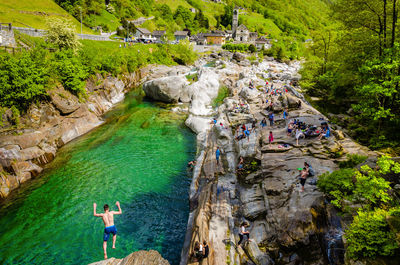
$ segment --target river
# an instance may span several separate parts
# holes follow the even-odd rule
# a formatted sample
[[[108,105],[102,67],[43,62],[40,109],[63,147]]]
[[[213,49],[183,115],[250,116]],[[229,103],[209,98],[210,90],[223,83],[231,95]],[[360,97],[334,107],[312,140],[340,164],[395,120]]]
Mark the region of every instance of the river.
[[[108,244],[108,256],[122,258],[134,251],[140,250],[155,249],[172,264],[178,264],[183,243],[189,210],[188,201],[188,191],[191,180],[186,171],[186,162],[195,156],[195,136],[183,125],[183,118],[147,102],[143,102],[134,94],[129,94],[123,102],[106,115],[106,123],[89,133],[62,147],[59,151],[55,160],[48,165],[40,177],[23,185],[0,205],[0,264],[86,264],[103,259],[102,247],[103,225],[101,218],[93,217],[93,202],[98,203],[98,211],[102,211],[103,205],[108,202],[112,210],[116,210],[115,201],[120,201],[123,214],[114,218],[118,231],[116,250],[111,249],[111,238]]]

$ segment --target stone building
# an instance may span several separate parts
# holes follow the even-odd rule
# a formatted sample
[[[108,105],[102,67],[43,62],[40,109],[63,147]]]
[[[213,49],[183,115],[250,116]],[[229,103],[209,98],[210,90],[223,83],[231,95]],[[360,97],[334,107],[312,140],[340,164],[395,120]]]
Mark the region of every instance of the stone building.
[[[224,45],[226,40],[225,33],[222,33],[212,32],[210,33],[206,33],[203,35],[206,39],[207,40],[207,44],[212,45]]]
[[[248,42],[249,40],[250,31],[248,29],[245,25],[241,24],[242,25],[238,26],[235,32],[234,36],[234,40],[238,42]]]
[[[145,28],[137,28],[134,36],[135,36],[136,39],[149,39],[153,36],[151,36],[151,32]]]
[[[174,34],[176,41],[180,42],[182,40],[189,39],[189,32],[187,31],[176,31]]]
[[[164,30],[156,30],[152,32],[152,36],[158,41],[163,41],[165,37],[166,33],[166,31]]]

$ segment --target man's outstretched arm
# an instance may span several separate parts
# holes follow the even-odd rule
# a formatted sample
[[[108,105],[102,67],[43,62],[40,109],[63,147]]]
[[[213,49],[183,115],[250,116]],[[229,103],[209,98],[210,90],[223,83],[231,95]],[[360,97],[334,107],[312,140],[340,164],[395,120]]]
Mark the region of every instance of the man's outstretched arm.
[[[117,215],[122,214],[122,212],[119,201],[117,201],[116,204],[119,210],[118,212],[114,211],[113,210],[113,214]]]
[[[101,217],[104,215],[102,214],[97,214],[96,211],[97,204],[95,203],[93,203],[93,215],[97,217]]]

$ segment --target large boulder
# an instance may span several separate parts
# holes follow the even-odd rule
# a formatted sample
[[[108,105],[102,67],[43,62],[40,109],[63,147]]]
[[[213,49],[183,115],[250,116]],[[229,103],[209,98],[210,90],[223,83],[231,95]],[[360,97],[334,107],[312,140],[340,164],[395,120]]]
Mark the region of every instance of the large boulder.
[[[58,87],[55,89],[53,89],[48,92],[51,99],[51,101],[56,108],[64,115],[70,114],[71,113],[77,110],[80,106],[78,98],[70,93],[70,92],[66,90],[65,91],[63,87]]]
[[[204,68],[199,73],[199,80],[191,85],[189,88],[190,92],[192,95],[192,100],[189,112],[194,115],[203,116],[208,116],[213,114],[213,111],[210,105],[212,102],[218,95],[220,85],[219,80],[219,76],[212,69],[208,69]]]
[[[252,102],[259,101],[261,94],[257,89],[251,89],[246,86],[245,85],[239,94],[242,97],[246,100],[251,103]]]
[[[158,252],[153,250],[145,251],[141,250],[143,251],[140,251],[134,252],[129,255],[123,259],[118,259],[112,258],[105,260],[89,264],[90,265],[169,265],[168,261],[162,258],[162,257]]]
[[[211,127],[210,122],[212,121],[211,117],[202,117],[191,115],[190,114],[188,118],[185,122],[185,125],[191,129],[194,133],[199,134],[203,132],[205,132]]]
[[[169,77],[164,77],[153,80],[147,82],[143,84],[143,89],[147,97],[149,97],[155,100],[164,102],[168,103],[177,102],[181,98],[188,98],[188,91],[187,87],[189,84],[185,76],[167,76]]]
[[[246,59],[246,56],[243,54],[236,52],[234,53],[232,58],[238,62],[242,61]]]

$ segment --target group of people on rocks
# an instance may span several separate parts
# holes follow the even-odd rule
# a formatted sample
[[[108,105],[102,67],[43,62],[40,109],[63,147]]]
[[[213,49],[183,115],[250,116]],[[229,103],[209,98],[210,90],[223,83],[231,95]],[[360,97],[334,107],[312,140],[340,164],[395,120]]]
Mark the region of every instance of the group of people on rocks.
[[[250,135],[255,129],[256,124],[254,123],[252,123],[252,127],[251,129],[246,126],[246,124],[244,124],[237,126],[236,131],[236,140],[239,141],[246,138],[250,141]]]
[[[204,240],[203,239],[203,243],[196,241],[194,245],[194,249],[193,258],[197,261],[199,261],[208,257],[209,253],[209,247],[206,241]]]
[[[288,136],[292,136],[293,132],[296,140],[296,144],[298,147],[299,143],[299,139],[302,138],[311,138],[316,137],[320,140],[323,138],[329,138],[331,134],[329,126],[327,122],[322,122],[321,125],[321,130],[318,130],[317,126],[311,124],[307,124],[297,119],[292,119],[289,123],[287,127],[287,134]]]
[[[305,138],[318,137],[318,139],[327,138],[331,136],[331,131],[327,122],[323,121],[320,130],[314,125],[308,124],[298,119],[293,119],[286,123],[289,116],[288,109],[284,109],[281,116],[287,125],[287,136],[295,136],[297,146],[300,138]],[[272,95],[277,95],[283,92],[283,91],[287,93],[287,89],[283,90],[274,89],[273,83],[269,88],[267,80],[266,85],[266,92],[268,95],[268,99],[266,100],[267,106],[268,116],[263,118],[260,123],[261,128],[264,128],[268,126],[273,127],[275,122],[275,117],[272,98]],[[250,125],[243,124],[236,126],[236,140],[249,139],[250,134],[256,130],[257,120],[253,119]],[[314,169],[312,167],[308,162],[304,162],[304,167],[298,168],[299,172],[298,177],[301,187],[300,192],[304,192],[304,188],[307,178],[315,175]],[[195,241],[193,257],[199,261],[208,257],[209,252],[209,248],[205,240],[202,244]],[[242,247],[242,244],[251,241],[250,236],[250,232],[248,231],[249,223],[245,221],[240,224],[239,231],[239,239],[237,246]],[[241,100],[238,105],[234,107],[234,112],[249,112],[250,107],[248,103],[243,103]],[[238,160],[237,171],[239,172],[244,169],[245,162],[243,157],[239,156]],[[222,152],[219,146],[216,148],[215,155],[217,165],[219,165]],[[270,148],[274,140],[274,135],[272,130],[270,130],[267,138]],[[190,161],[188,166],[194,166],[196,165],[195,161]],[[254,85],[252,81],[250,81],[249,88],[254,89]],[[300,100],[296,107],[300,108],[302,104]],[[213,120],[214,125],[218,125],[216,119]],[[286,143],[284,147],[288,146]]]
[[[233,111],[236,113],[249,113],[250,107],[248,103],[242,102],[240,99],[239,101],[234,107]]]

